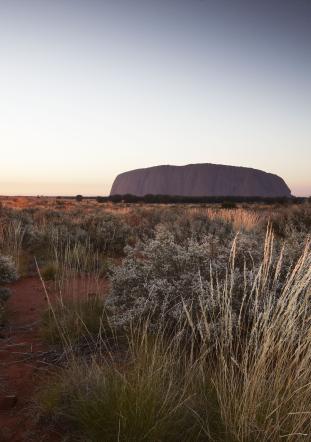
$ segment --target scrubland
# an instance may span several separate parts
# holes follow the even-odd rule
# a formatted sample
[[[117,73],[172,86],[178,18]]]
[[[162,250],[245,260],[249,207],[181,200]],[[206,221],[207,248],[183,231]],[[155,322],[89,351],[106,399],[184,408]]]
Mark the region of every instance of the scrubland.
[[[311,439],[311,205],[244,205],[231,209],[208,205],[138,205],[83,203],[66,204],[60,200],[49,200],[48,204],[16,207],[4,202],[0,211],[0,285],[5,285],[1,308],[4,313],[9,283],[19,277],[38,275],[46,292],[49,308],[42,314],[41,337],[61,356],[59,365],[53,365],[47,378],[34,397],[34,408],[41,422],[52,424],[64,434],[65,440],[139,442],[178,441],[298,441]],[[58,297],[49,297],[52,289],[57,292]]]

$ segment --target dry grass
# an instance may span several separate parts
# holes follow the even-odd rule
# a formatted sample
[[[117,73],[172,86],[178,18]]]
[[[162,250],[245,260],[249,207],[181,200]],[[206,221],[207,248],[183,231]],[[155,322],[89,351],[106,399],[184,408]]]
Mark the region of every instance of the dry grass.
[[[273,255],[273,234],[270,228],[267,233],[264,249],[265,253],[253,285],[245,291],[239,315],[235,316],[232,309],[235,293],[234,267],[235,257],[235,242],[233,245],[224,289],[219,289],[216,274],[211,274],[212,295],[218,306],[220,326],[216,337],[207,311],[202,307],[201,316],[203,326],[199,337],[194,323],[197,319],[186,309],[187,323],[181,322],[173,335],[167,335],[167,328],[159,326],[156,335],[149,336],[147,323],[135,324],[127,333],[128,346],[121,365],[111,353],[99,361],[87,365],[73,358],[70,371],[64,370],[41,396],[41,405],[44,413],[64,418],[83,433],[90,441],[199,441],[216,440],[247,442],[252,441],[309,440],[311,433],[310,407],[311,401],[311,319],[310,315],[311,259],[310,241],[308,241],[300,258],[288,273],[280,292],[279,280],[282,269],[283,250],[277,257]],[[186,325],[192,327],[193,333],[185,339],[183,331]],[[99,332],[97,337],[105,348],[105,333]],[[57,323],[62,316],[58,311],[54,318]],[[76,321],[82,316],[77,312]],[[249,318],[249,306],[252,314]]]
[[[250,231],[256,228],[261,221],[263,220],[264,216],[257,211],[250,209],[239,208],[233,209],[227,209],[208,207],[193,207],[188,210],[190,216],[204,215],[208,220],[221,220],[232,225],[235,231],[242,231],[240,230]]]
[[[60,370],[40,395],[41,412],[64,424],[64,430],[73,440],[106,441],[186,442],[205,441],[265,442],[311,440],[311,249],[307,234],[310,224],[310,208],[259,207],[230,209],[206,206],[169,206],[100,204],[93,201],[59,203],[59,199],[6,200],[7,207],[20,207],[0,223],[0,248],[19,262],[25,253],[39,253],[42,280],[51,278],[59,295],[57,304],[49,303],[49,310],[43,322],[44,334],[48,340],[65,347],[69,366]],[[108,251],[100,249],[96,229],[92,244],[89,234],[76,241],[77,227],[84,227],[85,213],[100,216],[106,212],[117,214],[117,218],[111,220],[112,229],[103,232],[102,242],[108,241],[117,228],[129,227],[130,233],[125,239],[134,243],[145,236],[152,238],[159,223],[178,235],[180,243],[193,233],[191,228],[199,224],[196,235],[209,234],[210,241],[219,234],[225,248],[237,231],[252,239],[251,246],[265,251],[259,267],[244,269],[244,282],[236,279],[236,242],[234,240],[227,268],[219,270],[217,247],[210,264],[208,286],[214,313],[207,311],[203,299],[196,314],[181,301],[181,319],[174,329],[168,324],[159,323],[156,331],[150,334],[148,319],[138,320],[125,330],[114,329],[104,294],[107,290]],[[81,340],[96,344],[92,362],[77,358],[77,351],[73,349]],[[27,241],[34,241],[35,246],[24,249],[25,227],[19,214],[32,217]],[[264,245],[261,241],[270,218],[278,237],[276,241],[272,228],[268,228]],[[22,210],[34,207],[40,209],[33,215]],[[242,299],[238,312],[234,306],[242,291]],[[61,206],[59,219],[50,219]],[[122,256],[123,241],[116,259]],[[36,229],[32,232],[32,221]],[[117,227],[117,220],[123,223]]]
[[[12,257],[18,269],[19,267],[22,250],[22,245],[24,234],[24,229],[21,221],[13,219],[8,223],[0,223],[0,251],[4,254]]]
[[[276,298],[275,288],[282,265],[282,254],[278,259],[277,265],[273,268],[271,255],[273,236],[269,234],[266,241],[265,254],[261,267],[258,273],[258,278],[252,289],[253,306],[253,318],[246,333],[242,324],[242,308],[238,323],[238,333],[234,336],[232,324],[233,320],[229,306],[235,293],[230,282],[228,292],[219,294],[219,302],[222,307],[223,326],[216,344],[217,350],[216,364],[212,377],[220,403],[221,413],[225,425],[239,441],[258,440],[274,441],[284,438],[295,440],[302,440],[311,436],[310,407],[311,401],[310,366],[311,358],[310,305],[311,259],[310,242],[308,242],[301,257],[287,277],[283,290]]]

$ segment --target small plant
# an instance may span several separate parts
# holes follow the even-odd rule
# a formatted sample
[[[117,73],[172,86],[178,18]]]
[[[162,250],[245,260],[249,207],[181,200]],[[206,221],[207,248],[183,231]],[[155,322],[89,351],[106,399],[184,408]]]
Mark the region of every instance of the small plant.
[[[6,317],[6,314],[5,303],[9,298],[11,294],[11,293],[10,289],[2,287],[0,287],[0,327],[4,325]]]
[[[0,255],[0,283],[5,283],[3,284],[9,283],[15,281],[18,277],[16,268],[14,263],[11,257]],[[6,311],[5,307],[5,303],[9,298],[11,294],[10,289],[4,287],[0,287],[0,326],[4,325]]]
[[[0,255],[0,283],[7,283],[14,282],[18,277],[17,270],[12,258],[8,256],[6,256]]]
[[[0,302],[5,302],[10,298],[11,294],[11,290],[8,288],[4,287],[0,287]]]
[[[111,260],[103,258],[100,262],[99,268],[98,271],[100,277],[105,277],[111,274],[112,270],[112,264]]]
[[[55,280],[57,276],[58,272],[58,266],[54,263],[49,263],[42,268],[41,273],[42,276],[44,280],[48,281],[51,280]]]
[[[102,329],[109,330],[109,328],[106,311],[103,299],[95,294],[83,299],[59,300],[57,304],[49,309],[45,314],[43,318],[41,329],[43,337],[50,343],[54,343],[63,344],[64,346],[84,340],[92,339],[98,335]]]
[[[0,327],[2,327],[4,325],[5,321],[5,310],[4,305],[0,300]]]
[[[235,202],[231,201],[224,201],[222,204],[222,208],[225,209],[235,209],[237,206]]]
[[[149,340],[143,332],[140,338],[130,336],[128,360],[121,370],[113,363],[98,364],[94,361],[90,364],[74,360],[68,370],[61,371],[48,388],[41,392],[39,399],[42,414],[62,419],[82,434],[83,440],[113,442],[119,441],[128,442],[145,442],[149,441],[184,442],[205,441],[207,437],[200,437],[201,430],[197,419],[191,408],[192,400],[187,381],[183,375],[183,359],[174,345],[163,343],[159,335],[159,340]]]

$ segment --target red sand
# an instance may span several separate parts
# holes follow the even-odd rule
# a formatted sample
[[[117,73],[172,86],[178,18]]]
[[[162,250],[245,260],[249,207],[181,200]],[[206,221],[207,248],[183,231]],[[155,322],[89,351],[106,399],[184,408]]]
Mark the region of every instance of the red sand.
[[[8,316],[8,325],[1,331],[2,335],[0,342],[0,401],[11,394],[17,396],[17,404],[6,410],[0,409],[0,441],[41,441],[52,442],[60,440],[60,437],[38,427],[35,417],[36,413],[31,411],[31,398],[46,371],[37,359],[35,352],[47,350],[46,346],[42,343],[39,333],[39,323],[42,313],[47,307],[47,301],[39,278],[30,277],[19,281],[10,286],[12,290],[12,295],[7,304]]]
[[[31,409],[33,396],[38,386],[46,381],[49,373],[36,352],[49,350],[49,346],[41,341],[39,327],[41,318],[48,305],[44,290],[38,277],[28,277],[11,284],[12,295],[6,305],[8,313],[8,323],[4,329],[0,331],[0,442],[5,441],[16,442],[25,441],[56,442],[61,440],[61,436],[55,432],[52,434],[50,429],[44,428],[36,421],[36,411]],[[75,295],[81,296],[87,294],[92,288],[89,283],[80,279],[73,284]],[[16,396],[18,402],[7,408],[3,402],[7,396]],[[107,292],[107,281],[102,281],[100,291]]]

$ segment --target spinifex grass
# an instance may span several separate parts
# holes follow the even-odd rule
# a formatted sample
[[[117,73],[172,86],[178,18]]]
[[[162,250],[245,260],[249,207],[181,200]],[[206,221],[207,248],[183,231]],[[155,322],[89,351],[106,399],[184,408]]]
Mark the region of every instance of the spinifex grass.
[[[202,297],[201,310],[194,312],[179,298],[184,313],[174,330],[162,320],[157,329],[149,327],[148,319],[133,323],[126,329],[127,345],[125,350],[110,353],[89,363],[72,357],[70,368],[62,370],[46,390],[41,392],[41,405],[43,412],[70,423],[82,433],[82,440],[99,441],[133,441],[163,442],[204,441],[208,440],[250,442],[289,440],[302,441],[311,439],[311,318],[310,314],[311,282],[311,249],[308,241],[298,261],[284,272],[283,263],[284,251],[275,254],[273,232],[269,229],[266,236],[263,260],[250,281],[248,272],[243,273],[245,280],[242,286],[242,297],[237,304],[237,293],[241,294],[241,287],[237,287],[235,267],[236,240],[233,244],[228,265],[221,282],[212,262],[208,292],[214,309],[212,314],[206,308]],[[64,313],[54,310],[54,319],[67,337],[66,326],[70,328],[71,320],[62,324]],[[105,347],[106,343],[105,325],[103,321],[96,337]],[[78,307],[74,313],[82,325],[83,334],[87,328]],[[64,345],[69,345],[65,338]]]
[[[139,334],[135,332],[128,335],[129,340],[127,353],[122,363],[118,364],[108,359],[98,363],[87,364],[83,361],[73,360],[69,369],[61,373],[47,389],[40,394],[40,402],[43,413],[67,420],[68,424],[83,434],[82,440],[115,442],[116,441],[132,442],[147,441],[164,441],[168,442],[206,440],[206,438],[197,417],[192,410],[193,400],[187,364],[176,343],[164,341],[163,335],[150,338],[141,329]],[[77,440],[77,435],[73,433],[73,439]]]
[[[234,275],[234,263],[229,271],[227,289],[214,297],[219,301],[220,325],[212,350],[213,359],[208,363],[204,362],[200,369],[202,373],[209,371],[216,391],[223,423],[228,432],[240,441],[276,441],[282,438],[298,441],[310,438],[311,432],[311,318],[310,314],[311,282],[311,257],[310,242],[307,243],[300,258],[291,270],[280,288],[279,279],[282,266],[282,251],[275,264],[272,257],[273,243],[273,235],[268,231],[265,247],[265,254],[250,293],[246,294],[237,317],[233,315],[231,307],[235,296]],[[207,356],[210,348],[210,324],[207,319],[202,322],[205,326],[201,334],[208,337],[204,344]],[[252,319],[246,312],[251,308]]]
[[[60,300],[44,314],[41,327],[42,335],[49,343],[65,343],[76,344],[82,339],[89,339],[97,336],[103,326],[107,329],[107,318],[104,303],[100,297],[96,296],[84,299]]]

